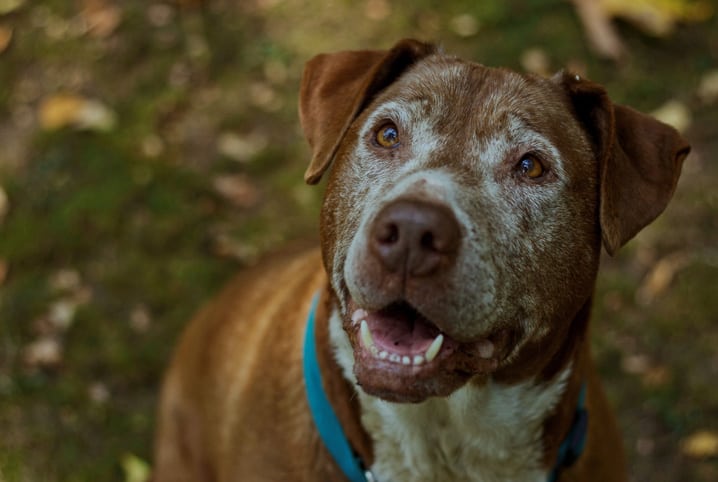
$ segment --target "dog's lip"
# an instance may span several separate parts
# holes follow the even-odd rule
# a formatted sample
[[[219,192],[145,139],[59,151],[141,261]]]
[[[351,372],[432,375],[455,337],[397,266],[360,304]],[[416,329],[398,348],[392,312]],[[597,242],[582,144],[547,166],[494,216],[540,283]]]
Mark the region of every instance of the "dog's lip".
[[[407,375],[415,375],[421,372],[426,376],[440,366],[471,374],[492,371],[498,366],[501,347],[506,338],[503,331],[493,334],[460,341],[444,331],[413,308],[409,303],[400,300],[378,310],[359,308],[351,298],[348,303],[349,313],[347,325],[355,352],[357,362],[372,366],[376,369],[386,369],[388,374],[398,375],[405,371]]]

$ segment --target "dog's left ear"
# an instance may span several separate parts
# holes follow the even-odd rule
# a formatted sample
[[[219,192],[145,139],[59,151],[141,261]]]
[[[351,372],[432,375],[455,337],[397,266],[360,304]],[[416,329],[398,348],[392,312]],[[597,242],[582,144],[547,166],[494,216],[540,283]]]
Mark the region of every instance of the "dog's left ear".
[[[690,150],[688,143],[674,128],[651,117],[627,107],[615,104],[610,100],[604,88],[595,83],[563,71],[554,77],[569,94],[576,116],[591,137],[599,164],[600,200],[600,224],[604,246],[611,255],[663,212],[675,189],[683,162]]]
[[[351,123],[379,92],[396,80],[408,67],[437,50],[435,46],[406,38],[387,51],[347,51],[316,56],[306,64],[301,82],[299,108],[300,120],[305,135],[312,149],[313,158],[305,174],[305,181],[310,184],[316,184],[330,165],[341,141]]]

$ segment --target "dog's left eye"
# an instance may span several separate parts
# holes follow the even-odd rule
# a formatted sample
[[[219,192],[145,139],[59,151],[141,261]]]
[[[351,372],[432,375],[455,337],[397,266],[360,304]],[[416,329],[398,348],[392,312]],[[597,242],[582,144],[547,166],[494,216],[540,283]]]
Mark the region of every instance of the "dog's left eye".
[[[541,177],[545,172],[545,168],[538,158],[531,154],[524,154],[521,159],[517,165],[517,170],[523,175],[529,178],[534,179]]]
[[[398,129],[396,125],[392,123],[387,123],[382,126],[377,132],[376,137],[376,142],[381,146],[387,148],[391,148],[396,147],[399,143],[399,136]]]

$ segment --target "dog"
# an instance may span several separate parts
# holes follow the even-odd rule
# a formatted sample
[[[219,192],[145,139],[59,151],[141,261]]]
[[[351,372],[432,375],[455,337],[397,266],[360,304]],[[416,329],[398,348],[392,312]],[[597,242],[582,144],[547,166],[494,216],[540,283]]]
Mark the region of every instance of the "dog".
[[[387,51],[349,51],[320,55],[307,62],[301,84],[298,114],[313,156],[304,178],[311,185],[328,176],[320,220],[320,247],[276,254],[240,275],[188,325],[176,350],[162,389],[155,446],[154,482],[209,481],[376,481],[380,482],[493,481],[625,482],[626,470],[621,437],[592,361],[589,344],[589,317],[602,246],[611,255],[662,212],[673,194],[689,145],[675,129],[630,108],[612,103],[603,87],[568,71],[546,78],[480,65],[444,54],[436,46],[406,38]]]

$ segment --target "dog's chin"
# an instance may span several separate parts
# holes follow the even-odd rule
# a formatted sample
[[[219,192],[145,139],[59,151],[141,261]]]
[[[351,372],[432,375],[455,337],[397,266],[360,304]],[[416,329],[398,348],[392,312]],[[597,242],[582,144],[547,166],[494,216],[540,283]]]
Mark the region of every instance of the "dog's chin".
[[[458,341],[422,315],[407,302],[399,301],[378,310],[359,309],[351,299],[348,312],[344,320],[344,328],[349,336],[354,352],[354,372],[358,383],[365,393],[391,402],[416,403],[431,397],[446,397],[472,379],[488,375],[497,369],[504,355],[508,337],[507,330],[499,330],[480,338],[467,341]]]

